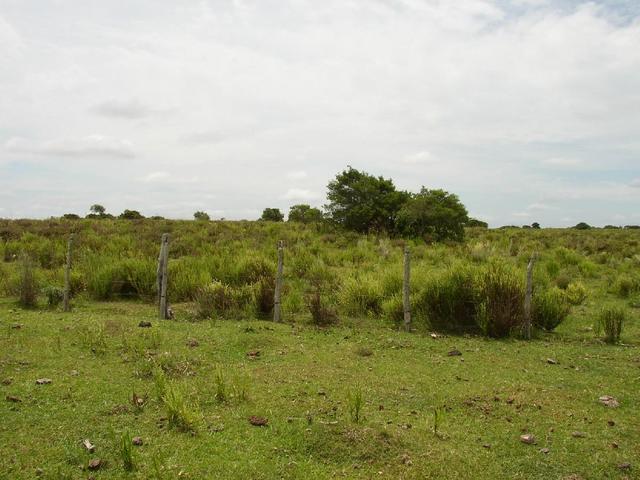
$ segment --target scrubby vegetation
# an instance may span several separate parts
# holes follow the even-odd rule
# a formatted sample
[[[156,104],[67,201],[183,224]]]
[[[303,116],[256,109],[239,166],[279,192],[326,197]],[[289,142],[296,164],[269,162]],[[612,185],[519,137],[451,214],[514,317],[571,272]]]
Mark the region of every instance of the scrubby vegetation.
[[[36,221],[0,221],[0,344],[1,392],[8,399],[0,405],[0,477],[15,478],[135,478],[206,478],[211,475],[234,478],[518,478],[525,471],[527,478],[624,478],[637,457],[637,381],[640,238],[634,229],[465,229],[463,242],[432,243],[428,235],[406,241],[393,235],[351,233],[325,221],[249,222],[142,220],[103,218]],[[156,321],[156,273],[160,236],[169,232],[169,298],[175,320]],[[271,323],[277,243],[285,241],[285,272],[282,305],[284,324]],[[533,276],[532,318],[534,341],[521,341],[526,267],[534,251],[538,253]],[[412,260],[411,290],[412,332],[402,332],[402,251],[408,244]],[[75,232],[71,281],[72,313],[60,312],[66,244],[69,233]],[[535,433],[539,448],[518,441],[523,432]],[[98,445],[95,456],[85,452],[80,442],[87,438]],[[613,410],[597,399],[610,394],[621,405]],[[96,455],[103,461],[93,472],[86,471]],[[44,377],[53,383],[34,384]]]
[[[98,300],[135,299],[150,303],[155,302],[158,241],[163,231],[171,234],[169,273],[169,303],[191,302],[190,318],[269,318],[273,310],[276,243],[284,240],[286,255],[282,309],[285,320],[330,324],[341,318],[365,318],[382,325],[398,324],[402,317],[402,248],[407,241],[391,237],[349,233],[323,222],[251,222],[127,221],[103,218],[91,220],[7,221],[0,223],[2,270],[0,295],[18,297],[22,305],[33,307],[39,302],[55,308],[60,303],[66,237],[74,231],[74,266],[71,277],[71,296]],[[534,274],[533,325],[550,332],[563,322],[574,308],[607,295],[633,301],[640,291],[639,258],[640,246],[635,230],[539,230],[470,228],[465,243],[427,243],[423,240],[409,241],[413,256],[412,295],[413,328],[419,331],[483,333],[491,337],[517,336],[523,319],[524,273],[528,257],[535,251],[541,252]]]

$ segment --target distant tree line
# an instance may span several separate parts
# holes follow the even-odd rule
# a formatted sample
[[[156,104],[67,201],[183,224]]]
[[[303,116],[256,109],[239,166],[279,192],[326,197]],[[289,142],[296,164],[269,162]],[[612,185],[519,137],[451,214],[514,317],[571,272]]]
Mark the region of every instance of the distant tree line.
[[[325,213],[308,205],[296,205],[290,208],[288,221],[307,223],[327,221],[351,231],[362,233],[384,233],[397,236],[423,238],[429,240],[463,240],[465,226],[488,227],[486,223],[469,217],[467,210],[456,195],[440,189],[430,189],[423,187],[416,193],[398,190],[391,179],[372,175],[350,167],[339,173],[328,184],[327,198],[328,202],[324,207]],[[277,208],[268,208],[263,211],[261,221],[284,221],[284,215]]]
[[[287,221],[307,224],[316,223],[327,223],[360,233],[380,233],[409,238],[422,238],[428,241],[463,240],[465,227],[488,228],[487,222],[469,217],[467,210],[457,195],[441,189],[430,189],[423,186],[417,193],[397,189],[392,180],[379,176],[375,176],[349,166],[327,184],[327,203],[320,209],[304,203],[290,206]],[[278,208],[269,207],[263,210],[260,221],[271,222],[284,222],[285,216]],[[116,218],[107,212],[104,206],[94,203],[85,218],[98,219],[111,219]],[[141,219],[145,218],[139,211],[126,209],[117,218],[123,219]],[[197,210],[193,215],[195,221],[211,221],[210,214]],[[534,222],[530,225],[500,227],[509,228],[541,229],[539,222]],[[572,227],[578,231],[593,228],[583,221]],[[64,214],[65,219],[80,219],[76,214]],[[630,229],[640,227],[629,225],[624,227]],[[608,225],[604,228],[623,228]],[[161,219],[164,217],[155,216],[150,219]]]

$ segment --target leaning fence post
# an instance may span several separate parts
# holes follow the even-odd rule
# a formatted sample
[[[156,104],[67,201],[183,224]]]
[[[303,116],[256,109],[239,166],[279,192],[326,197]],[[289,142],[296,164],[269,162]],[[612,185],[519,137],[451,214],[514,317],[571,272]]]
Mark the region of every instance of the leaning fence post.
[[[169,234],[165,233],[162,235],[160,253],[158,263],[158,294],[159,316],[160,319],[165,319],[169,318],[168,313],[167,297],[168,267],[168,258]]]
[[[68,239],[66,257],[66,261],[64,275],[64,281],[63,304],[63,310],[66,312],[70,311],[70,273],[72,261],[72,245],[74,236],[72,232]]]
[[[404,327],[406,331],[410,331],[411,327],[410,295],[410,251],[409,246],[405,246],[404,251],[404,266],[403,289],[403,305],[404,323]]]
[[[524,307],[524,335],[525,339],[529,340],[531,339],[532,315],[531,309],[532,305],[533,281],[533,270],[537,257],[537,253],[534,252],[527,266],[526,279],[526,285]]]
[[[278,260],[274,296],[274,316],[273,318],[274,322],[281,322],[281,293],[282,287],[283,267],[283,263],[284,247],[282,239],[278,244]]]

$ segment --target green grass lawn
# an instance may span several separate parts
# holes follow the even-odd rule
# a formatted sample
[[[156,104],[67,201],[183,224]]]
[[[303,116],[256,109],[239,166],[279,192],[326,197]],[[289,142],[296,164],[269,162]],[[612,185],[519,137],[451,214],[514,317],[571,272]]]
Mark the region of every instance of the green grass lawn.
[[[640,330],[633,321],[623,333],[624,345],[607,346],[594,338],[588,309],[577,309],[559,331],[531,342],[403,333],[362,320],[327,329],[257,321],[183,322],[185,307],[176,306],[177,321],[157,321],[154,306],[135,303],[78,303],[72,313],[21,310],[8,300],[0,301],[0,478],[15,479],[47,478],[253,478],[523,478],[637,478],[640,467],[640,353],[637,348]],[[194,417],[195,432],[184,431],[171,424],[166,405],[157,396],[153,365],[165,371],[166,381],[186,401],[186,414]],[[125,471],[120,444],[123,434],[141,437],[144,445],[133,447],[134,471]],[[603,394],[617,398],[620,408],[608,408],[597,401]],[[519,440],[523,433],[533,433],[537,442],[530,446]],[[102,459],[101,468],[90,472],[86,465],[94,458]],[[354,422],[356,397],[363,399],[359,422]],[[267,426],[252,426],[250,416],[267,418]],[[80,443],[87,438],[97,447],[92,455]],[[134,392],[146,401],[137,409],[131,400]],[[152,321],[152,328],[138,328],[140,320]],[[51,378],[52,384],[36,385],[38,378]],[[448,356],[456,348],[462,356]],[[629,462],[632,469],[619,468]]]

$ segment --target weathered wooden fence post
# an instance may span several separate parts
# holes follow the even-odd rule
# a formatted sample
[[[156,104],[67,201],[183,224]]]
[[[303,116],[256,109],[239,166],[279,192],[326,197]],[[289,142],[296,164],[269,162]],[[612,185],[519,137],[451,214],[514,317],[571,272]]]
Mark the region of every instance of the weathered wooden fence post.
[[[284,245],[283,241],[279,241],[278,246],[278,260],[275,284],[274,299],[274,316],[273,318],[274,322],[281,322],[281,295],[283,275],[283,267]]]
[[[410,297],[410,251],[409,246],[405,246],[404,251],[404,266],[403,289],[403,303],[404,323],[404,327],[406,331],[410,331],[411,327],[411,320]]]
[[[529,340],[531,339],[532,315],[532,305],[533,283],[533,270],[537,257],[537,253],[534,252],[527,267],[526,278],[526,285],[524,307],[524,335],[525,339]]]
[[[64,275],[64,281],[63,304],[63,310],[66,312],[70,311],[70,274],[72,263],[72,246],[74,235],[70,234],[67,245],[66,260]]]
[[[167,299],[168,265],[169,234],[163,233],[161,241],[161,245],[158,263],[157,279],[158,293],[159,317],[161,319],[169,319]]]

